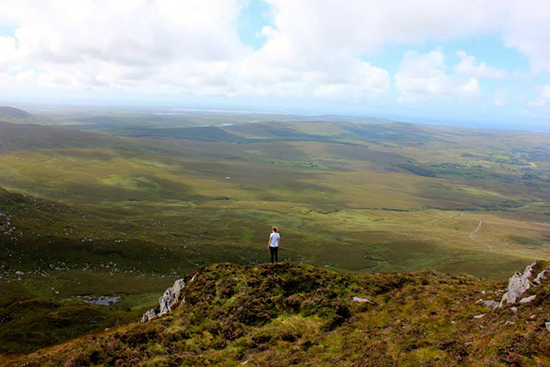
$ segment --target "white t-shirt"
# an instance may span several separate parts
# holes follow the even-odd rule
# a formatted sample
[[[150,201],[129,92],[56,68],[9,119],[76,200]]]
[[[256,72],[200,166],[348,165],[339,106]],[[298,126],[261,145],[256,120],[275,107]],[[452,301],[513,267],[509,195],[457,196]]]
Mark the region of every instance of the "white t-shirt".
[[[270,234],[270,247],[278,247],[279,245],[280,234],[275,232],[274,232]]]

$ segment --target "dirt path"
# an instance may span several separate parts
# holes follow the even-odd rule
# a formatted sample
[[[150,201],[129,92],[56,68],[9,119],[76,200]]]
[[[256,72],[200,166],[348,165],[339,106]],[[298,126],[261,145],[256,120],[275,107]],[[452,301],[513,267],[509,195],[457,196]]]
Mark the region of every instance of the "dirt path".
[[[476,237],[476,235],[481,229],[484,221],[480,220],[478,225],[475,231],[471,233],[470,232],[469,238],[475,242],[478,242],[483,244],[486,245],[489,251],[492,252],[494,251],[494,247],[488,243],[479,241]]]
[[[478,241],[477,240],[475,236],[475,234],[477,234],[481,228],[483,223],[483,222],[484,221],[480,220],[477,228],[474,232],[470,233],[469,237],[474,241]]]

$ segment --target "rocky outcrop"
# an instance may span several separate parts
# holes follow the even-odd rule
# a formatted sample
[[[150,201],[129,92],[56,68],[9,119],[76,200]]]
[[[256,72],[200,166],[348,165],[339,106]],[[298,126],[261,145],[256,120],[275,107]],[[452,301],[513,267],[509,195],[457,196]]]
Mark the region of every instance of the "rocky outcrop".
[[[500,302],[492,300],[479,300],[478,303],[482,303],[485,307],[494,309],[517,303],[524,304],[531,302],[536,298],[536,295],[532,295],[524,296],[529,289],[540,286],[544,279],[548,279],[550,272],[547,270],[543,270],[539,272],[535,278],[534,271],[538,269],[539,270],[543,262],[535,261],[535,262],[527,266],[523,272],[516,272],[509,280],[507,289]],[[516,307],[511,307],[514,312]]]
[[[151,309],[145,313],[142,317],[141,322],[146,322],[156,317],[157,316],[155,310],[153,309]]]
[[[516,302],[518,298],[528,290],[531,286],[530,278],[532,277],[532,270],[534,266],[538,263],[536,262],[527,266],[523,273],[517,272],[510,278],[507,291],[503,296],[500,305],[508,304],[512,304]]]
[[[163,295],[159,299],[159,303],[160,309],[158,314],[155,309],[151,309],[144,314],[141,320],[142,322],[146,322],[151,320],[157,317],[162,316],[172,311],[172,307],[180,300],[181,293],[185,286],[185,283],[183,279],[180,279],[175,281],[174,285],[166,290]]]
[[[146,322],[169,313],[173,311],[173,306],[179,301],[184,303],[186,298],[182,297],[182,292],[186,285],[184,279],[179,279],[174,282],[173,286],[167,289],[164,293],[159,299],[159,309],[151,309],[146,312],[142,317],[141,322]],[[189,283],[193,283],[196,279],[198,275],[196,272],[190,279]]]
[[[161,316],[172,311],[172,307],[179,299],[182,290],[185,286],[183,279],[180,279],[175,281],[174,285],[166,290],[164,294],[159,298],[160,311],[158,316]]]
[[[540,284],[542,280],[547,278],[548,276],[548,272],[547,270],[543,270],[543,271],[539,273],[533,282],[535,284]]]

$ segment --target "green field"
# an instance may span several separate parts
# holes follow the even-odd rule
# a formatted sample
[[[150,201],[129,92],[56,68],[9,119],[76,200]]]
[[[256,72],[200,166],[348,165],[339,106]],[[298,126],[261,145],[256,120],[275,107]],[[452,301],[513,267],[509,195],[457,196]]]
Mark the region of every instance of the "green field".
[[[249,115],[225,117],[196,115],[166,120],[149,116],[112,114],[107,116],[46,117],[63,127],[0,123],[0,188],[0,259],[1,353],[28,351],[138,318],[174,280],[202,265],[218,262],[254,263],[267,261],[265,246],[270,227],[277,224],[282,234],[281,258],[351,272],[434,270],[502,280],[535,258],[550,259],[550,142],[548,136],[515,132],[436,128],[400,123],[358,123],[339,118],[266,118],[258,123]],[[109,307],[83,303],[84,297],[106,296],[120,296],[122,300]],[[44,329],[54,331],[44,338]]]

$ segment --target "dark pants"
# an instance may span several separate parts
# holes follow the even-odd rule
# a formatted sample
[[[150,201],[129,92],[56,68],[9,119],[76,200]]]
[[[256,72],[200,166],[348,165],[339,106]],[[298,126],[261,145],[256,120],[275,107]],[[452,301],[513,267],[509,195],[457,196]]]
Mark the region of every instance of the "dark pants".
[[[278,262],[278,247],[270,247],[271,258],[271,262],[272,264]]]

